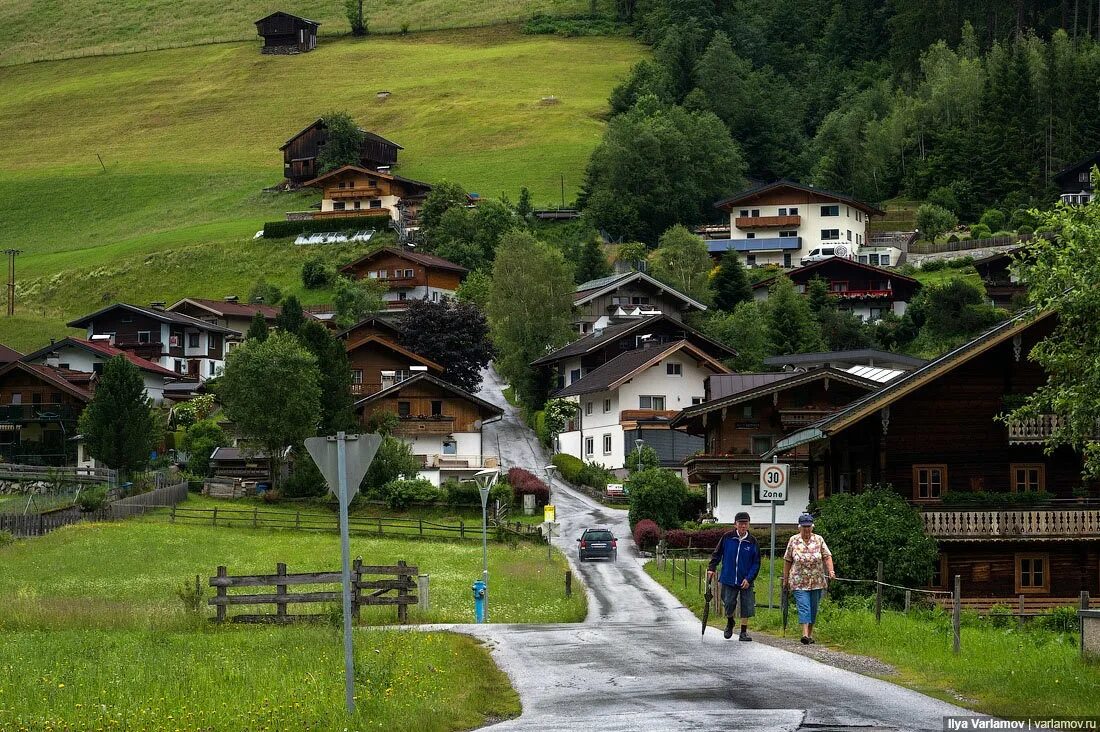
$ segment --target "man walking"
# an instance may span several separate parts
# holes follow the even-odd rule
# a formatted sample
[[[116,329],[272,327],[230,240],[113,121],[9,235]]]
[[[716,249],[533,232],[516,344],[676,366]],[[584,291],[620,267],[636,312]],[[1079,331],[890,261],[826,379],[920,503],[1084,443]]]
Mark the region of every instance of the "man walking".
[[[722,567],[719,579],[722,586],[722,599],[728,621],[724,633],[726,639],[732,638],[735,612],[739,603],[741,622],[739,641],[752,641],[748,633],[747,620],[753,616],[755,611],[755,601],[753,585],[760,568],[760,553],[756,539],[749,531],[750,518],[748,512],[738,512],[735,517],[735,530],[725,533],[713,553],[707,572],[707,581],[711,581],[720,562]]]

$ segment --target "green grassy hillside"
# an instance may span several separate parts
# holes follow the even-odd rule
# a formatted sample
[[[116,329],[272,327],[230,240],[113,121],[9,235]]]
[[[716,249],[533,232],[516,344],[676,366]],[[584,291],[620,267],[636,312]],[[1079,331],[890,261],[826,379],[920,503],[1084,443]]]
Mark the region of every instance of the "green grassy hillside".
[[[321,37],[346,34],[349,29],[342,0],[295,0],[275,6],[267,0],[238,0],[216,4],[205,0],[76,0],[65,3],[28,0],[10,0],[0,4],[0,27],[6,28],[6,41],[0,49],[0,65],[88,55],[98,55],[209,43],[213,41],[253,41],[257,49],[260,42],[253,22],[277,9],[321,22]],[[590,6],[586,0],[525,0],[521,3],[504,0],[482,0],[476,3],[459,3],[452,0],[372,0],[363,4],[371,31],[387,33],[399,32],[405,24],[412,32],[485,26],[523,20],[536,13],[573,14],[587,12]]]
[[[529,186],[537,203],[551,203],[560,197],[560,174],[565,174],[567,198],[574,196],[590,151],[600,139],[609,91],[644,51],[631,39],[524,36],[512,27],[327,42],[313,53],[294,57],[260,56],[253,44],[223,44],[119,56],[38,63],[7,68],[0,77],[0,148],[9,166],[0,183],[0,240],[25,250],[18,260],[20,322],[0,321],[0,341],[27,349],[60,332],[58,324],[115,298],[140,302],[188,295],[213,297],[244,293],[258,270],[270,280],[296,287],[301,260],[315,252],[250,240],[263,222],[309,206],[319,193],[264,193],[282,178],[280,144],[319,115],[331,109],[347,110],[366,126],[402,144],[399,173],[428,181],[455,180],[485,196],[517,196],[521,186]],[[184,251],[190,263],[175,271],[165,265]],[[383,102],[375,94],[384,88],[392,94]]]

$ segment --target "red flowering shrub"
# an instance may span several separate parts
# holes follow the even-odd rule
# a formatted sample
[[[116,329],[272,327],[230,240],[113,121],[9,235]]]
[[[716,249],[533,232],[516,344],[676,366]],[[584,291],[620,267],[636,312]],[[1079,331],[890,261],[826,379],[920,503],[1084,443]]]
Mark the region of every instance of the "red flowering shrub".
[[[729,531],[731,527],[720,527],[695,530],[691,531],[678,529],[668,531],[665,536],[666,544],[669,548],[686,548],[690,545],[693,549],[704,550],[711,550],[716,547],[724,534]]]
[[[659,541],[661,537],[659,526],[653,520],[647,519],[643,519],[636,524],[634,528],[633,535],[634,540],[639,549],[646,550],[651,550]]]
[[[549,489],[545,483],[529,471],[518,467],[514,467],[508,470],[507,479],[511,486],[516,497],[528,494],[535,495],[536,508],[547,505],[549,498]]]

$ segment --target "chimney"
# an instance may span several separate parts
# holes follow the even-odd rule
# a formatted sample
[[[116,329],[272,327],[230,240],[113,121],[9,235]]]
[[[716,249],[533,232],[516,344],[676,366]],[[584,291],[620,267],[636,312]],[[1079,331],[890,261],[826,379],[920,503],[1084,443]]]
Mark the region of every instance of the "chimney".
[[[155,301],[151,303],[151,309],[159,311],[164,311],[166,303],[163,301]]]
[[[238,296],[234,295],[229,295],[224,298],[225,302],[230,303],[237,303],[239,300]]]

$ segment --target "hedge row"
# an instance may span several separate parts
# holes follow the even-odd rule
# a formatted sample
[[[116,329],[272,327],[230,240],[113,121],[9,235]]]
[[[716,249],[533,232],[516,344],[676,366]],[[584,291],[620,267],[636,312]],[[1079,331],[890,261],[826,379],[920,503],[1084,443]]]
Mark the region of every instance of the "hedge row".
[[[664,536],[666,544],[669,548],[681,549],[690,547],[701,551],[714,549],[726,532],[733,530],[733,526],[725,525],[719,525],[706,528],[694,530],[675,529],[667,531]],[[750,531],[756,538],[761,549],[766,551],[770,546],[770,528],[755,527]],[[783,553],[790,538],[797,531],[789,529],[777,530],[776,541],[777,553]]]
[[[264,238],[284,238],[305,233],[336,232],[352,232],[360,230],[385,226],[389,216],[388,211],[375,214],[341,218],[334,218],[265,222],[264,227]]]

